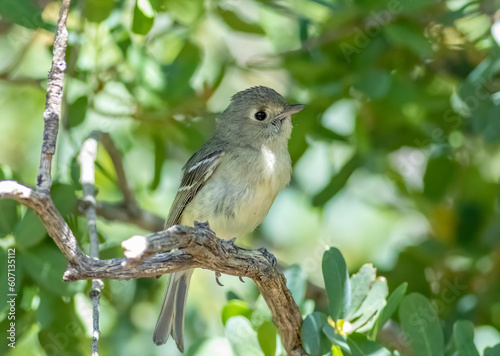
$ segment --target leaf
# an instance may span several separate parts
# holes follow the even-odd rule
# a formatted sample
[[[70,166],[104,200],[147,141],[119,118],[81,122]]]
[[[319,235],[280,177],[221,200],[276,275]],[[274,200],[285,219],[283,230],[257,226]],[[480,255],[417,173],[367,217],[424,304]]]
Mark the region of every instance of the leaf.
[[[306,291],[307,277],[305,273],[304,273],[299,265],[291,265],[287,270],[283,271],[287,281],[287,287],[291,292],[294,299],[298,306],[302,304],[305,298]]]
[[[162,138],[158,135],[154,134],[152,138],[153,139],[154,147],[155,160],[154,161],[154,177],[151,183],[150,188],[152,191],[156,190],[161,181],[161,175],[164,162],[167,156],[166,150],[166,146]]]
[[[251,317],[251,323],[254,328],[257,329],[264,323],[268,321],[272,321],[272,315],[262,295],[259,295],[253,309]]]
[[[484,351],[484,356],[496,356],[500,355],[500,344],[498,344],[493,347],[487,347]]]
[[[356,79],[353,87],[362,92],[372,99],[380,99],[386,96],[391,86],[392,78],[391,74],[387,71],[374,69],[362,71],[356,74]]]
[[[479,356],[479,354],[474,343],[474,324],[467,320],[459,320],[454,323],[453,328],[453,341],[457,351],[457,356]]]
[[[16,240],[16,246],[22,248],[28,248],[34,246],[38,244],[45,238],[46,234],[46,230],[43,224],[40,219],[33,210],[29,209],[24,215],[21,219],[16,225],[14,232],[15,242]]]
[[[245,302],[241,300],[236,299],[232,299],[227,302],[222,311],[222,322],[224,326],[231,317],[238,316],[243,316],[249,319],[252,314],[252,310],[249,305]]]
[[[151,0],[136,0],[134,11],[132,26],[132,31],[137,34],[142,35],[146,35],[151,29],[154,23],[155,15],[155,11],[150,1]]]
[[[303,322],[301,329],[301,336],[304,348],[307,353],[312,356],[317,356],[323,355],[330,350],[331,344],[326,336],[322,331],[325,324],[328,325],[327,316],[320,312],[314,312],[306,317],[306,318]]]
[[[85,18],[89,21],[98,23],[104,21],[111,13],[114,7],[114,0],[86,0],[84,10],[84,14]]]
[[[440,157],[429,159],[424,177],[424,195],[433,201],[438,201],[446,195],[447,189],[453,181],[458,169],[457,164],[446,157]]]
[[[0,3],[0,16],[3,20],[20,25],[29,29],[33,29],[43,28],[53,33],[53,26],[49,25],[43,20],[41,8],[32,0],[2,0]]]
[[[382,310],[375,324],[370,333],[370,339],[374,340],[376,337],[379,331],[391,317],[403,299],[407,289],[408,284],[407,282],[403,282],[390,294],[386,302],[386,306]]]
[[[248,319],[242,316],[234,316],[228,320],[225,327],[226,335],[235,354],[239,356],[264,356],[260,348],[256,333],[253,329]]]
[[[18,205],[16,201],[7,199],[2,199],[0,202],[0,237],[4,237],[8,234],[12,233],[15,227],[18,220],[17,205]]]
[[[74,212],[77,204],[77,199],[75,191],[73,186],[68,184],[54,183],[51,189],[51,195],[55,205],[63,217]]]
[[[249,33],[261,34],[265,34],[264,30],[260,26],[253,24],[241,19],[237,14],[233,12],[228,10],[222,9],[219,6],[216,11],[221,18],[228,26],[237,31]]]
[[[376,270],[372,264],[365,264],[360,268],[359,272],[351,276],[350,283],[351,281],[351,304],[348,316],[346,318],[348,321],[355,312],[361,304],[367,295],[370,289],[371,284],[375,281],[376,275]]]
[[[68,110],[68,114],[67,129],[73,128],[81,124],[85,119],[87,113],[88,103],[88,96],[82,96],[77,99],[71,104],[69,105]]]
[[[352,324],[353,330],[357,330],[359,332],[364,332],[370,330],[374,324],[383,307],[386,305],[386,299],[388,292],[387,282],[385,278],[379,277],[372,285],[368,294],[363,302],[352,318]]]
[[[327,187],[326,187],[319,193],[313,197],[312,204],[315,206],[322,206],[325,204],[343,188],[347,181],[355,170],[360,166],[361,162],[360,156],[356,153],[349,161],[345,163],[338,173],[333,177]]]
[[[443,333],[438,316],[432,304],[423,295],[416,293],[411,293],[404,298],[399,308],[399,316],[402,328],[412,348],[415,355],[424,356],[432,356],[443,355],[444,345],[444,340]]]
[[[367,339],[365,336],[358,333],[356,333],[347,337],[347,342],[350,348],[351,356],[391,356],[392,354],[390,351],[373,341]]]
[[[270,321],[269,321],[262,324],[257,331],[257,335],[260,346],[265,356],[274,356],[276,352],[277,344],[277,330],[275,325]]]
[[[62,277],[67,267],[67,261],[60,251],[55,247],[41,246],[33,250],[29,250],[24,252],[18,256],[24,270],[40,285],[44,288],[57,295],[70,297],[82,290],[86,283],[85,281],[80,281],[68,283],[62,281]]]
[[[324,253],[322,263],[322,270],[328,302],[330,316],[335,321],[345,317],[349,310],[351,298],[351,290],[349,277],[345,261],[341,253],[338,249],[332,247]]]
[[[339,347],[343,350],[349,354],[350,352],[350,348],[347,342],[347,337],[336,332],[336,330],[328,323],[326,324],[325,324],[322,330],[323,332],[331,342],[333,344]]]

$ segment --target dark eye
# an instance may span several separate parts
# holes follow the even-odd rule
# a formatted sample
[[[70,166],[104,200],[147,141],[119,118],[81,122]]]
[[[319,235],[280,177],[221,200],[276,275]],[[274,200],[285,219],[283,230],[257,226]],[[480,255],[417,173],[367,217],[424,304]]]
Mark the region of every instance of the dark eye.
[[[261,121],[265,120],[267,116],[266,112],[260,111],[255,114],[255,119]]]

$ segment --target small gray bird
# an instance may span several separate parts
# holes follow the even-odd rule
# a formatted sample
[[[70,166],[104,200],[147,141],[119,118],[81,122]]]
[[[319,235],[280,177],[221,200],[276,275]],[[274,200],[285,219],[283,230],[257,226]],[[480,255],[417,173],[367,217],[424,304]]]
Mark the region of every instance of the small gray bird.
[[[291,162],[288,150],[288,142],[292,129],[291,115],[301,111],[305,106],[301,104],[287,105],[283,97],[274,90],[263,86],[256,86],[237,93],[232,97],[230,105],[216,120],[216,128],[214,136],[191,157],[183,168],[183,177],[166,223],[166,228],[178,224],[193,226],[194,221],[207,222],[219,238],[229,239],[252,231],[261,223],[267,214],[277,195],[289,183],[291,176]],[[170,333],[173,337],[179,350],[183,352],[184,311],[189,283],[193,270],[185,270],[171,275],[166,294],[153,336],[153,340],[157,346],[166,343]]]

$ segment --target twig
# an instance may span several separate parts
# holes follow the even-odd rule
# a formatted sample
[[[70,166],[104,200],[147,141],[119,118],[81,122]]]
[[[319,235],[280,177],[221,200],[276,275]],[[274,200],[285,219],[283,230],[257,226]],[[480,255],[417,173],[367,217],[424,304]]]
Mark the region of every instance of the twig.
[[[125,208],[123,203],[112,203],[100,201],[96,201],[96,211],[97,215],[102,217],[107,220],[112,221],[118,221],[133,224],[145,230],[153,232],[159,231],[163,229],[165,220],[162,218],[150,212],[140,208],[138,214],[133,215]],[[86,203],[82,201],[79,201],[78,206],[79,210],[81,205]]]
[[[92,133],[88,139],[84,143],[78,158],[81,168],[81,173],[80,182],[82,185],[85,205],[84,209],[87,219],[90,244],[90,258],[99,259],[99,240],[97,232],[95,190],[95,164],[97,153],[97,133]],[[101,292],[104,283],[99,279],[92,279],[92,289],[89,294],[93,307],[93,331],[91,345],[92,356],[98,356],[98,342],[100,334],[99,327],[99,304]]]
[[[66,68],[65,55],[68,37],[68,32],[66,28],[66,23],[69,10],[70,0],[63,0],[60,11],[54,43],[52,66],[48,76],[48,82],[45,111],[43,115],[45,123],[44,127],[42,148],[39,168],[36,183],[37,191],[39,194],[49,196],[52,182],[51,177],[51,168],[52,158],[55,152],[56,142],[61,114],[61,108],[64,79],[64,72]]]
[[[125,207],[130,215],[138,215],[140,210],[134,195],[128,182],[123,166],[121,152],[117,149],[108,133],[99,133],[100,141],[108,153],[112,161],[117,175],[117,179],[118,187],[123,195]]]

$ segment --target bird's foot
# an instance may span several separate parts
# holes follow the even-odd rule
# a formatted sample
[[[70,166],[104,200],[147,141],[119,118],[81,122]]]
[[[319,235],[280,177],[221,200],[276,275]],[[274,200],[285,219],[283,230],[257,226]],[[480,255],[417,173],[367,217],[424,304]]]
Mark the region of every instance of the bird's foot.
[[[223,287],[224,285],[220,282],[219,278],[222,276],[221,273],[216,271],[215,274],[216,283],[220,286]]]
[[[240,248],[234,243],[236,239],[236,237],[233,238],[229,240],[222,240],[221,245],[225,253],[231,252],[238,253]]]
[[[273,267],[277,265],[277,261],[275,257],[272,253],[268,252],[264,247],[262,247],[257,250],[259,251],[270,261]]]

